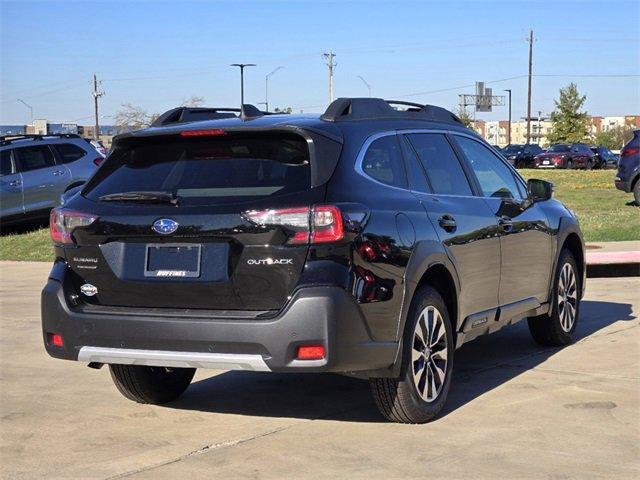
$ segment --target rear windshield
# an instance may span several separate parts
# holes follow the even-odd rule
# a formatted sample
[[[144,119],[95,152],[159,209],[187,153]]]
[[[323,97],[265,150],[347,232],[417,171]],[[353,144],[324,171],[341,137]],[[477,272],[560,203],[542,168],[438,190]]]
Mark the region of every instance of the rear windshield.
[[[105,195],[130,192],[150,191],[171,193],[179,197],[181,204],[210,204],[240,202],[297,192],[310,188],[309,150],[306,139],[294,134],[275,132],[268,133],[230,134],[213,137],[182,138],[177,136],[140,139],[137,144],[109,157],[103,166],[90,181],[83,193],[89,199],[98,200]]]

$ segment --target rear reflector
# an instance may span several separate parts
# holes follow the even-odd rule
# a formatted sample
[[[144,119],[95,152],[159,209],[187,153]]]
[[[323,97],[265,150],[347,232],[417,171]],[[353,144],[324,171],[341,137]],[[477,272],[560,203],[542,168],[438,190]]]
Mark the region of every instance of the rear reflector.
[[[255,224],[265,226],[283,226],[293,232],[286,243],[290,244],[313,244],[335,242],[344,238],[344,224],[340,210],[336,206],[328,205],[319,205],[312,209],[304,207],[251,211],[244,212],[245,218]]]
[[[305,345],[297,347],[297,353],[296,358],[299,360],[319,360],[324,359],[325,355],[325,349],[323,345]]]
[[[186,130],[181,132],[180,135],[183,137],[191,137],[212,136],[217,136],[226,135],[226,131],[222,129],[203,129],[201,130]]]
[[[63,347],[64,345],[63,339],[61,335],[56,333],[47,333],[47,343],[54,346],[59,347]]]
[[[93,163],[97,166],[101,165],[105,159],[104,157],[98,157],[93,160]]]

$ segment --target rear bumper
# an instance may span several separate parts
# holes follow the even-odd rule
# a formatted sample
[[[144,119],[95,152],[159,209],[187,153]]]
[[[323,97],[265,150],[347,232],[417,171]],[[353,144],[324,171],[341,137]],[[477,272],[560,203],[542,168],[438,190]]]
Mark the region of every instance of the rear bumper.
[[[277,317],[266,319],[239,319],[152,315],[138,309],[125,313],[121,309],[116,313],[91,313],[70,307],[65,297],[62,278],[50,278],[42,292],[42,318],[43,338],[46,350],[53,357],[86,362],[162,366],[276,371],[345,372],[357,372],[383,370],[391,366],[395,358],[398,345],[394,342],[374,342],[368,332],[365,320],[358,305],[350,294],[343,289],[333,286],[311,287],[298,290]],[[297,347],[310,344],[325,346],[325,358],[321,360],[296,360]],[[61,334],[64,343],[62,347],[50,344],[48,334]]]
[[[632,175],[628,175],[618,172],[614,180],[615,187],[619,190],[629,193],[632,191],[632,179],[635,177]]]

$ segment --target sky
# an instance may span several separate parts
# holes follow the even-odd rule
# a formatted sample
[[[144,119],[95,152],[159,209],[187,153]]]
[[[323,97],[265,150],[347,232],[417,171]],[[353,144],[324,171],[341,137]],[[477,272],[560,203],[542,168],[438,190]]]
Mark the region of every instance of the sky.
[[[526,114],[528,31],[534,29],[532,112],[547,115],[553,110],[559,89],[573,81],[587,98],[585,109],[592,115],[612,116],[640,114],[640,1],[562,1],[391,1],[132,1],[0,1],[0,124],[23,124],[30,121],[30,111],[18,98],[33,107],[33,116],[55,122],[93,123],[92,74],[97,74],[105,94],[100,100],[101,124],[110,124],[123,103],[160,113],[178,105],[191,96],[204,97],[208,106],[239,106],[239,72],[230,63],[256,63],[245,73],[245,103],[265,102],[265,76],[278,67],[283,67],[269,78],[269,107],[292,107],[295,112],[323,112],[328,103],[328,70],[321,53],[335,52],[335,96],[368,96],[368,89],[361,77],[371,86],[372,96],[432,104],[455,110],[459,94],[474,93],[474,82],[484,80],[496,95],[511,88],[514,120]],[[495,107],[492,113],[476,113],[477,119],[494,120],[508,118],[507,107]]]

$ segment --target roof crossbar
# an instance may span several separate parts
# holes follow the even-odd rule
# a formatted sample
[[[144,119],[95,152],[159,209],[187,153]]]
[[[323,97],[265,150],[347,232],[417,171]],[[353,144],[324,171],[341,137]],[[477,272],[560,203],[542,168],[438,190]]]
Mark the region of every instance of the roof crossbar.
[[[59,134],[12,134],[8,135],[0,136],[0,145],[4,146],[10,144],[15,141],[28,140],[26,139],[37,140],[42,140],[50,138],[81,138],[79,134],[65,133]]]
[[[432,121],[448,123],[462,124],[459,118],[451,112],[443,108],[431,105],[422,105],[417,103],[394,100],[386,100],[378,98],[339,98],[330,104],[321,119],[332,122],[361,120],[384,119],[399,119]],[[393,107],[394,105],[410,107],[402,110]]]
[[[190,122],[239,117],[244,113],[244,119],[249,120],[263,116],[266,112],[262,112],[254,106],[249,104],[245,104],[241,112],[241,108],[227,107],[178,107],[167,111],[161,115],[152,123],[151,127],[156,127]]]

